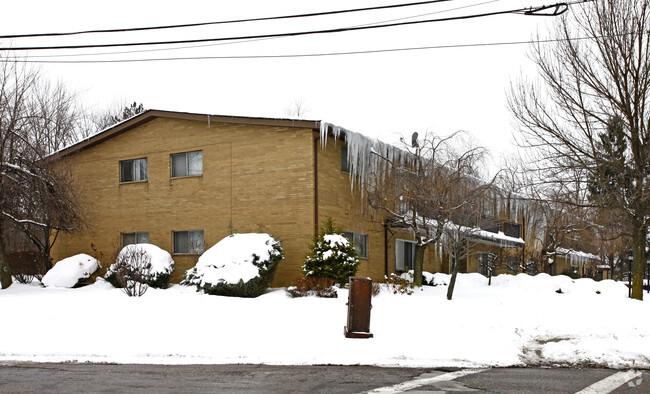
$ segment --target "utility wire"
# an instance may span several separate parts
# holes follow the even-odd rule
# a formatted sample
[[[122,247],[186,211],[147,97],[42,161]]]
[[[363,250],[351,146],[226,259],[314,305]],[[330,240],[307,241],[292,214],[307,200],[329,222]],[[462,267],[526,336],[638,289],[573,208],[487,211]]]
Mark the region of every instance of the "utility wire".
[[[30,59],[53,58],[91,56],[126,54],[182,50],[196,48],[202,48],[214,46],[237,44],[274,39],[275,38],[264,38],[262,39],[255,39],[209,44],[191,45],[179,47],[134,50],[126,51],[99,52],[75,54],[74,53],[66,54],[60,54],[25,56],[21,59]],[[382,24],[401,20],[405,20],[438,14],[470,8],[501,1],[502,0],[488,0],[483,2],[432,12],[404,17],[368,23],[367,24],[352,26],[368,26],[378,24]]]
[[[309,13],[301,14],[253,18],[219,21],[194,23],[171,25],[144,27],[103,29],[69,32],[39,33],[7,35],[0,35],[0,39],[29,38],[40,37],[64,36],[85,34],[104,33],[112,33],[156,30],[195,27],[213,25],[264,21],[289,19],[322,16],[349,13],[378,10],[408,7],[437,3],[453,1],[455,0],[434,0],[430,1],[426,1],[370,7]]]
[[[9,62],[46,64],[82,64],[105,63],[120,63],[145,62],[195,60],[226,60],[249,59],[301,58],[356,55],[386,53],[424,50],[481,47],[504,46],[537,43],[541,44],[567,41],[567,39],[551,39],[501,42],[483,43],[456,44],[397,48],[337,52],[302,54],[259,55],[210,56],[200,56],[157,58],[133,59],[93,60],[37,60],[9,59],[0,59],[0,62]],[[577,37],[570,40],[584,40],[604,37]]]
[[[292,37],[319,34],[326,34],[384,28],[438,22],[473,19],[492,16],[510,14],[523,14],[531,11],[531,8],[516,9],[477,14],[434,19],[401,22],[377,25],[351,27],[282,33],[254,35],[231,37],[212,38],[185,40],[142,42],[117,43],[109,44],[97,44],[75,45],[51,46],[17,47],[0,47],[0,51],[52,50],[59,49],[69,49],[98,48],[132,46],[159,45],[184,44],[189,43],[212,42],[253,39],[283,37]],[[566,5],[566,3],[559,3],[556,5]],[[552,6],[543,6],[546,8]]]

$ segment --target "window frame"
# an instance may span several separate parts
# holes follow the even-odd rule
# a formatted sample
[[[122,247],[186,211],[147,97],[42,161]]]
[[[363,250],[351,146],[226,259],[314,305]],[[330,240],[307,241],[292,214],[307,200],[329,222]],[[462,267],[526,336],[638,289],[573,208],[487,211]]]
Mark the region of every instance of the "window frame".
[[[198,255],[202,254],[205,250],[205,237],[204,230],[172,230],[172,255]],[[191,251],[189,245],[191,242],[191,233],[201,233],[201,240],[202,244],[200,250]],[[176,248],[177,244],[176,239],[176,235],[182,233],[187,234],[187,251],[177,251]]]
[[[150,243],[149,232],[139,231],[141,232],[124,232],[120,233],[121,246],[122,248],[128,245],[142,243]],[[133,235],[135,242],[133,243],[125,243],[124,238],[126,236]],[[138,241],[138,237],[143,235],[146,234],[146,242],[140,242]]]
[[[342,235],[351,242],[352,242],[358,255],[359,259],[368,259],[368,234],[364,233],[355,232],[349,231],[344,231]]]
[[[193,151],[182,152],[170,154],[170,178],[175,179],[175,178],[194,177],[203,175],[203,150],[197,150]],[[200,173],[190,173],[190,165],[189,154],[200,153],[201,159],[201,168]],[[185,175],[174,175],[175,171],[174,161],[174,157],[178,157],[180,156],[184,156],[184,163],[185,167],[184,169]]]
[[[127,183],[144,182],[148,182],[148,160],[146,156],[141,158],[130,159],[124,160],[120,160],[118,164],[119,170],[119,183]],[[135,179],[138,173],[136,170],[135,162],[139,161],[144,161],[145,175],[144,179]],[[128,162],[132,162],[132,166],[131,170],[133,179],[131,180],[124,180],[123,177],[124,172],[123,169],[123,164]]]

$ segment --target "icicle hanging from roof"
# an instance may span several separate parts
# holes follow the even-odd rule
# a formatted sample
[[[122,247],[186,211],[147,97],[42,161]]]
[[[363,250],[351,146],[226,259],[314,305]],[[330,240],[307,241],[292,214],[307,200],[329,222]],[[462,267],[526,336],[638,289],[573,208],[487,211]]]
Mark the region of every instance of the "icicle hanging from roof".
[[[328,137],[330,133],[336,142],[342,135],[347,145],[349,172],[352,184],[364,185],[374,177],[378,177],[380,181],[384,179],[391,167],[386,161],[390,161],[395,166],[408,165],[413,157],[410,153],[394,146],[380,141],[371,139],[365,135],[325,122],[321,122],[320,127],[321,144],[324,149],[327,145]]]

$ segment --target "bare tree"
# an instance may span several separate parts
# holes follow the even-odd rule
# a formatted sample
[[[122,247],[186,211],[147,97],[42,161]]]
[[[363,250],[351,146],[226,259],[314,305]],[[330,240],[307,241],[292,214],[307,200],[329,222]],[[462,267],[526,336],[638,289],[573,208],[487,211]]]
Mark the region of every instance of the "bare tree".
[[[285,110],[286,115],[290,117],[300,118],[304,118],[309,111],[305,101],[303,98],[294,98],[290,103]]]
[[[72,231],[82,224],[77,198],[71,183],[63,173],[55,170],[55,163],[47,158],[48,154],[73,140],[75,115],[73,101],[60,85],[52,86],[41,82],[37,71],[17,66],[11,59],[0,58],[0,283],[3,289],[11,285],[11,273],[6,259],[5,224],[11,223],[26,233],[31,240],[48,252],[52,242],[50,231]]]
[[[478,230],[475,224],[494,216],[486,211],[485,199],[490,192],[495,190],[493,180],[483,180],[481,169],[486,152],[483,148],[465,145],[462,139],[464,133],[458,132],[446,137],[440,137],[430,134],[419,140],[416,132],[410,144],[405,144],[403,149],[408,152],[409,159],[397,162],[384,157],[386,169],[377,173],[372,183],[368,185],[367,193],[370,206],[387,215],[387,225],[393,228],[410,232],[416,241],[414,265],[414,283],[421,284],[425,250],[428,246],[438,243],[445,243],[452,256],[452,280],[448,297],[451,299],[456,276],[460,267],[459,262],[472,251],[468,244],[472,234]]]
[[[570,14],[562,18],[553,32],[558,41],[550,45],[538,43],[532,47],[532,57],[540,72],[541,84],[522,82],[512,88],[509,105],[520,126],[520,143],[536,152],[530,169],[537,174],[538,184],[551,185],[557,188],[571,188],[575,191],[591,188],[599,193],[591,193],[589,202],[592,206],[613,209],[625,216],[632,234],[634,255],[632,298],[642,299],[642,285],[645,262],[645,244],[650,215],[650,119],[648,112],[650,101],[650,36],[646,33],[650,28],[650,0],[603,0],[572,6]],[[616,153],[605,145],[610,133],[608,129],[615,118],[618,123],[614,141]]]
[[[97,113],[90,115],[90,118],[95,127],[88,129],[97,132],[137,115],[145,111],[145,109],[142,103],[138,104],[135,100],[132,104],[127,104],[123,102],[115,104],[108,108]]]

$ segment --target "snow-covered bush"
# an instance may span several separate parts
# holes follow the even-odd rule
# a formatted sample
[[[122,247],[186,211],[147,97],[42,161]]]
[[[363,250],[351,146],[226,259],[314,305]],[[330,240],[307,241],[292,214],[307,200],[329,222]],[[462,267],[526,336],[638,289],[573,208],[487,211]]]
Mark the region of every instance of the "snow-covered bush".
[[[225,238],[203,253],[195,266],[187,271],[181,284],[190,286],[194,286],[208,294],[241,297],[257,297],[264,292],[273,278],[277,265],[283,258],[282,249],[280,243],[267,234],[233,234]]]
[[[79,285],[86,279],[96,272],[101,265],[98,260],[86,254],[78,254],[59,261],[44,275],[41,281],[44,286],[49,287],[57,287],[72,288]]]
[[[169,285],[169,280],[174,268],[174,262],[170,254],[157,246],[152,244],[132,244],[124,247],[117,256],[116,261],[109,268],[104,278],[115,287],[123,288],[128,281],[134,281],[139,283],[143,283],[154,288],[167,288]],[[131,284],[135,287],[135,282]]]
[[[302,268],[303,275],[307,277],[325,278],[329,278],[342,285],[346,284],[350,276],[354,276],[358,270],[359,261],[357,253],[353,245],[342,235],[342,231],[336,227],[333,220],[330,217],[324,224],[318,236],[312,245],[310,254],[308,255]]]

